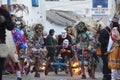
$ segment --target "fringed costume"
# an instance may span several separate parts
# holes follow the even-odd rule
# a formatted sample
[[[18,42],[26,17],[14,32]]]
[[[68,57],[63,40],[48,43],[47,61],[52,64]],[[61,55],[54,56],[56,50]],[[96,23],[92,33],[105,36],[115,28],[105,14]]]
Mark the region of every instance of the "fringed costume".
[[[43,32],[43,26],[41,24],[37,24],[34,29],[34,33],[35,32],[33,37],[32,38],[32,42],[33,40],[31,48],[32,52],[29,54],[31,59],[33,60],[34,68],[33,70],[35,71],[35,75],[33,76],[37,77],[40,77],[40,72],[39,74],[40,70],[40,66],[44,65],[42,64],[45,63],[45,58],[47,54],[46,46],[45,48],[44,45]]]
[[[96,48],[95,50],[96,46],[95,48],[96,43],[97,43],[95,38],[92,36],[94,36],[93,33],[88,31],[84,22],[80,22],[75,26],[76,28],[76,40],[74,44],[75,44],[77,49],[78,59],[79,60],[82,71],[82,78],[86,78],[85,69],[85,68],[83,67],[88,66],[89,71],[87,72],[89,72],[89,76],[92,78],[95,78],[95,71],[97,63],[96,65],[97,61],[98,63],[98,58],[96,52]]]
[[[108,65],[111,70],[111,80],[115,80],[118,79],[119,80],[120,78],[120,34],[117,29],[117,27],[115,27],[112,29],[112,33],[109,39],[109,42],[107,51],[109,52],[108,61]]]

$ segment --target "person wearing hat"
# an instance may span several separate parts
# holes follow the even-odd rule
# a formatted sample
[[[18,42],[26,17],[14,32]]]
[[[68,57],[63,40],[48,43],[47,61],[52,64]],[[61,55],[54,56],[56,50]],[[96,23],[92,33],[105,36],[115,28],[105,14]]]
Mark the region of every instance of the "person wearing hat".
[[[120,16],[120,15],[116,15],[116,13],[112,19],[113,28],[114,27],[118,27],[118,31],[120,32],[119,22]]]
[[[113,27],[112,19],[109,19],[107,23],[105,28],[100,31],[99,39],[98,39],[101,45],[101,54],[102,52],[101,56],[103,63],[103,67],[102,71],[103,75],[103,80],[111,80],[111,75],[110,77],[111,71],[108,66],[108,57],[107,59],[108,55],[107,53],[105,56],[105,54],[107,51],[107,47],[109,39],[109,34],[110,36],[112,25]]]
[[[113,18],[108,20],[106,27],[100,31],[99,40],[99,41],[101,44],[101,52],[102,52],[101,56],[103,63],[103,71],[102,69],[103,75],[103,80],[111,80],[111,71],[109,67],[108,66],[108,58],[109,54],[105,54],[107,53],[107,48],[109,41],[109,37],[111,33],[111,29],[114,27],[118,27],[118,31],[119,30],[118,23],[119,18],[115,16]]]
[[[111,70],[111,80],[117,80],[115,79],[120,80],[120,63],[119,65],[120,61],[119,59],[120,59],[119,49],[120,51],[120,34],[118,30],[118,27],[113,27],[115,28],[112,28],[111,34],[109,39],[109,43],[107,49],[108,53],[109,51],[108,62],[108,66]]]
[[[120,44],[120,22],[119,17],[117,18],[113,18],[114,23],[115,23],[112,29],[111,35],[110,35],[109,39],[109,43],[107,49],[108,54],[109,52],[108,61],[108,65],[111,70],[111,80],[117,80],[115,79],[119,80],[120,78],[120,66],[119,61],[120,63],[119,58],[120,60],[120,53],[119,55],[120,46],[119,48]]]
[[[49,34],[46,38],[46,42],[45,40],[46,44],[45,42],[48,53],[47,56],[48,61],[47,62],[46,69],[49,68],[49,64],[54,60],[54,58],[56,51],[55,52],[56,48],[56,40],[53,38],[55,31],[54,29],[50,29],[49,32]],[[47,74],[46,71],[45,69],[45,74]]]
[[[48,57],[53,58],[53,56],[55,52],[55,44],[56,46],[55,42],[56,42],[54,38],[53,37],[55,32],[54,29],[50,29],[49,32],[48,36],[46,38],[46,44],[45,42],[46,46],[47,50],[48,50],[47,59]]]

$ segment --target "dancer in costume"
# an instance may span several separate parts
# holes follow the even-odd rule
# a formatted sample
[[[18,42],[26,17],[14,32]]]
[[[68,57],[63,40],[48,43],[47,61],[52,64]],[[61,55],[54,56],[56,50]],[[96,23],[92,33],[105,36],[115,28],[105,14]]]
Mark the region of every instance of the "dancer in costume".
[[[24,38],[24,35],[21,30],[17,25],[15,25],[14,29],[12,30],[12,37],[13,37],[13,40],[16,47],[16,50],[18,55],[18,61],[15,63],[16,74],[17,74],[18,80],[21,79],[21,72],[23,72],[23,61],[24,61],[23,55],[25,55],[25,49],[27,48],[26,42]],[[16,24],[16,17],[15,14],[12,14],[11,17],[13,21]],[[23,53],[24,52],[24,54]],[[23,50],[24,50],[24,51]]]
[[[63,52],[63,51],[65,48],[66,45],[66,50],[70,50],[69,58],[71,58],[73,55],[72,50],[72,46],[71,48],[72,44],[72,39],[69,33],[68,34],[66,30],[65,30],[61,33],[63,34],[58,35],[57,39],[59,47],[58,45],[58,53],[61,53],[62,50],[62,54],[66,52]],[[68,47],[69,45],[69,49]],[[66,42],[68,43],[65,43]],[[67,55],[67,54],[66,53],[66,55]]]
[[[86,78],[85,70],[84,66],[86,65],[85,62],[86,55],[89,55],[90,58],[91,54],[93,55],[92,53],[93,53],[92,50],[94,49],[94,45],[95,45],[96,41],[93,37],[93,36],[92,32],[90,32],[88,31],[84,22],[80,22],[75,26],[76,28],[76,40],[74,44],[75,44],[78,49],[77,53],[78,51],[78,58],[81,62],[82,74],[82,78],[86,79],[84,78]],[[96,77],[94,75],[95,75],[95,71],[94,69],[93,76],[92,77],[90,71],[89,73],[91,78],[92,78]],[[95,58],[96,61],[98,62],[98,58],[92,57]],[[92,62],[92,65],[94,63],[95,65],[96,62]],[[96,55],[96,57],[98,57],[97,56],[96,53],[93,54],[95,55]],[[89,66],[88,63],[87,65]],[[92,44],[93,42],[94,44]],[[89,60],[88,61],[89,63]]]
[[[118,27],[113,27],[111,33],[112,31],[112,33],[109,38],[109,42],[107,50],[108,54],[109,52],[108,61],[108,66],[111,70],[111,80],[115,80],[118,79],[119,80],[120,78],[120,52],[119,54],[120,48],[120,34],[118,30]]]
[[[40,69],[39,69],[42,64],[43,64],[45,60],[44,59],[46,56],[46,47],[44,47],[44,43],[43,32],[43,28],[42,24],[37,24],[34,28],[34,33],[35,31],[33,38],[32,37],[33,42],[33,46],[32,50],[33,52],[32,51],[34,58],[33,56],[34,60],[34,65],[35,75],[34,76],[36,77],[40,77],[40,72],[39,74]]]

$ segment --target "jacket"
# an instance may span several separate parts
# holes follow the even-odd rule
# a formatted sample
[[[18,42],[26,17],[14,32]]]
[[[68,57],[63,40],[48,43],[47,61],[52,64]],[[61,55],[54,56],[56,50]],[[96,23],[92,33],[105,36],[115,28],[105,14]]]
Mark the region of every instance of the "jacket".
[[[107,28],[101,30],[100,32],[99,39],[98,39],[101,44],[101,51],[103,55],[107,50],[107,46],[108,46],[110,31],[111,32],[109,27],[105,27]]]

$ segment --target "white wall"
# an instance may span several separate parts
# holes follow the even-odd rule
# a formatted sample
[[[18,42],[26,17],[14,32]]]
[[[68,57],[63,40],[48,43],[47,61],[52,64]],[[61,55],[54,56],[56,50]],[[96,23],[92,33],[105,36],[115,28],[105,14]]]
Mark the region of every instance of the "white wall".
[[[46,17],[46,13],[45,9],[44,5],[45,7],[44,0],[39,0],[39,7],[33,7],[32,4],[31,0],[12,0],[11,4],[23,4],[28,7],[29,11],[29,14],[23,13],[24,21],[25,19],[26,23],[30,26],[37,23],[43,23],[41,24],[45,25],[46,18],[44,17]],[[19,15],[17,16],[21,16],[23,14],[19,12]]]
[[[91,14],[94,14],[94,9],[92,12],[92,0],[87,0],[75,1],[65,0],[61,0],[59,1],[46,1],[46,8],[47,10],[52,9],[60,10],[73,11],[77,13],[85,15],[89,17],[93,15]],[[104,14],[109,15],[113,14],[114,11],[113,10],[114,4],[112,8],[112,4],[114,3],[114,0],[108,0],[108,8],[106,9]],[[88,9],[88,13],[87,11]]]
[[[39,7],[32,7],[31,0],[12,0],[12,4],[23,4],[27,6],[28,6],[29,10],[29,14],[25,14],[25,12],[23,16],[28,25],[30,25],[30,26],[36,23],[42,23],[45,27],[45,29],[48,33],[49,29],[54,28],[56,32],[56,34],[60,34],[65,27],[49,23],[50,22],[46,21],[46,10],[52,9],[61,10],[69,11],[73,11],[80,14],[84,15],[84,14],[89,17],[90,16],[93,14],[92,9],[92,0],[88,0],[76,1],[63,0],[57,1],[51,1],[39,0]],[[113,10],[115,5],[113,4],[114,2],[114,0],[107,0],[109,1],[108,4],[109,2],[108,10],[108,14],[114,13]],[[6,0],[3,0],[4,4]],[[85,11],[88,10],[88,13]],[[21,15],[21,14],[22,13],[18,14]]]
[[[86,14],[88,16],[90,16],[91,12],[91,10],[90,12],[91,8],[92,4],[91,5],[92,1],[93,0],[89,0],[77,1],[73,1],[65,0],[62,0],[58,1],[46,1],[46,8],[47,10],[51,9],[60,10],[70,11],[74,11],[80,14]],[[89,14],[87,14],[86,13],[86,9],[89,9]]]
[[[61,0],[59,1],[46,1],[46,10],[48,10],[53,9],[58,10],[73,11],[79,14],[86,15],[88,17],[93,16],[91,15],[95,13],[92,11],[92,0],[88,0],[76,1],[65,0]],[[50,24],[48,21],[46,24],[46,28],[44,29],[49,30],[50,28],[54,28],[56,30],[56,34],[58,34],[62,32],[62,29],[63,31],[65,27],[53,24]],[[114,14],[114,8],[115,4],[114,6],[114,0],[108,0],[108,8],[105,13],[106,14],[107,14],[111,16]],[[87,14],[86,9],[88,9],[88,13]]]

